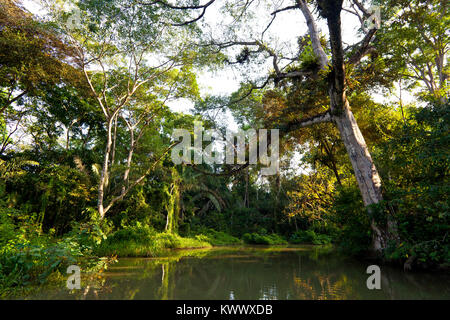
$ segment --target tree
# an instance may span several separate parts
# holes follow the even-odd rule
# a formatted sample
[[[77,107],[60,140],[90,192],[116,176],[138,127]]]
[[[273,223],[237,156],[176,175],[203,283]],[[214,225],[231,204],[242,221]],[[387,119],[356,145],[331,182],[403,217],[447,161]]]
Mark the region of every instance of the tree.
[[[450,25],[450,19],[448,13],[448,1],[444,0],[427,1],[423,0],[406,1],[402,0],[383,1],[384,15],[385,20],[374,45],[381,54],[386,63],[386,68],[382,74],[395,72],[398,81],[405,81],[407,89],[414,89],[418,84],[422,87],[419,93],[423,100],[434,100],[444,103],[449,97],[449,87],[448,80],[450,76],[450,71],[448,61],[448,53],[450,49],[450,38],[448,32]]]
[[[50,84],[55,85],[63,82],[75,84],[81,73],[70,64],[73,53],[72,48],[62,41],[58,35],[46,24],[33,20],[32,15],[17,6],[16,1],[10,0],[0,0],[0,86],[1,90],[0,97],[0,116],[10,106],[27,96],[34,96],[46,85]]]
[[[272,79],[276,86],[283,81],[311,82],[315,84],[315,90],[326,89],[321,93],[328,95],[328,110],[322,112],[320,104],[315,104],[303,107],[305,117],[298,117],[280,126],[285,132],[323,123],[333,123],[336,127],[350,159],[363,201],[372,220],[371,225],[373,233],[373,249],[379,253],[388,246],[388,240],[396,240],[396,228],[392,216],[388,214],[386,221],[376,221],[374,217],[378,207],[383,201],[381,180],[366,143],[353,114],[347,95],[351,72],[371,50],[371,44],[378,29],[365,30],[364,38],[357,44],[344,50],[342,38],[341,21],[341,14],[343,10],[343,0],[314,1],[320,16],[327,21],[329,40],[328,48],[319,32],[316,21],[306,0],[297,0],[292,5],[279,8],[272,12],[272,18],[258,39],[244,39],[242,34],[230,36],[228,41],[219,41],[214,39],[208,44],[220,50],[224,50],[233,47],[240,46],[245,48],[233,63],[245,64],[253,55],[262,54],[272,60],[273,72],[261,85],[252,84],[250,91],[267,86]],[[300,54],[295,57],[282,56],[264,40],[264,34],[273,22],[277,15],[289,10],[300,10],[306,20],[308,29],[309,45],[300,45]],[[244,5],[236,4],[227,6],[237,11],[232,13],[236,20],[243,16],[253,2],[249,1]],[[358,1],[352,1],[353,7],[362,20],[367,19],[371,16],[368,10]],[[314,57],[308,63],[296,68],[294,64],[304,54]],[[283,66],[281,61],[290,61]],[[329,52],[331,60],[327,57]]]
[[[40,108],[41,99],[51,87],[58,88],[65,91],[65,87],[77,87],[81,93],[84,89],[78,80],[82,75],[81,70],[72,64],[74,55],[73,48],[63,41],[60,36],[50,25],[38,20],[12,0],[1,0],[0,5],[0,113],[2,128],[0,146],[0,154],[4,155],[18,145],[17,144],[27,133],[25,128],[36,113],[41,113],[44,108]]]
[[[87,0],[80,2],[74,12],[68,14],[54,6],[48,6],[60,23],[68,41],[76,50],[77,63],[83,71],[85,81],[96,101],[97,106],[102,112],[106,135],[104,139],[105,147],[98,188],[98,211],[103,218],[115,203],[123,199],[132,188],[143,181],[153,168],[167,153],[171,146],[163,150],[148,151],[152,160],[145,165],[146,169],[139,168],[142,173],[131,181],[131,173],[140,141],[151,130],[158,130],[158,121],[163,121],[167,109],[166,102],[174,98],[195,96],[197,91],[195,79],[191,69],[198,55],[189,48],[187,41],[188,37],[188,30],[173,27],[166,21],[167,17],[176,19],[176,15],[159,7],[142,5],[119,0],[106,3]],[[118,193],[109,195],[109,201],[105,203],[107,187],[111,180],[111,170],[113,166],[122,173],[122,185]],[[127,135],[128,149],[120,159],[117,142],[120,126]],[[76,13],[80,18],[79,25],[68,29],[66,23]]]

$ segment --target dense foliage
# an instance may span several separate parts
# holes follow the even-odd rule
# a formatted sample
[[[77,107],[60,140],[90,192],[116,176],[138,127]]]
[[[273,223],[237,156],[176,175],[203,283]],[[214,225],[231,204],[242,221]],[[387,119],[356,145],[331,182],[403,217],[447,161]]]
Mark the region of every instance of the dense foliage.
[[[170,160],[171,134],[175,128],[187,128],[193,136],[194,122],[201,121],[206,128],[227,129],[227,122],[209,115],[229,99],[221,97],[201,97],[196,75],[202,67],[221,68],[228,63],[243,68],[252,58],[248,47],[239,53],[235,62],[223,52],[201,45],[193,50],[194,40],[205,37],[198,25],[188,22],[183,30],[171,28],[192,18],[188,13],[162,5],[130,8],[122,1],[80,1],[77,8],[84,14],[79,27],[70,29],[61,27],[71,14],[54,11],[49,20],[35,18],[12,0],[0,0],[0,297],[24,286],[60,279],[69,264],[80,264],[92,271],[104,269],[117,256],[158,256],[168,249],[236,245],[333,244],[348,254],[363,256],[370,251],[373,233],[371,223],[394,217],[399,237],[383,252],[382,259],[407,268],[445,268],[450,266],[450,147],[450,106],[448,98],[448,62],[439,60],[448,50],[448,13],[436,18],[441,9],[438,1],[432,1],[433,10],[424,11],[424,1],[410,1],[410,10],[393,15],[404,1],[386,1],[386,19],[392,19],[380,31],[371,56],[348,70],[348,98],[382,179],[384,201],[368,214],[355,178],[355,174],[337,130],[329,122],[283,133],[280,144],[281,170],[276,176],[261,177],[259,166],[230,167],[225,165],[176,165]],[[298,79],[282,79],[273,87],[255,88],[242,98],[251,86],[246,82],[232,97],[228,109],[241,128],[282,127],[299,115],[309,115],[328,102],[323,94],[325,74],[308,82]],[[394,102],[376,103],[371,95],[371,89],[395,90],[403,80],[409,93],[420,88],[413,103]],[[301,36],[298,40],[301,53],[289,67],[294,72],[309,72],[317,67],[310,38]],[[187,98],[196,103],[192,114],[176,113],[169,108],[168,101]],[[415,17],[423,18],[430,30],[423,31],[419,23],[402,24]],[[418,60],[416,48],[424,48],[425,53]],[[428,43],[428,33],[439,45]],[[293,166],[289,161],[295,154],[297,160]],[[421,73],[428,65],[429,72]]]

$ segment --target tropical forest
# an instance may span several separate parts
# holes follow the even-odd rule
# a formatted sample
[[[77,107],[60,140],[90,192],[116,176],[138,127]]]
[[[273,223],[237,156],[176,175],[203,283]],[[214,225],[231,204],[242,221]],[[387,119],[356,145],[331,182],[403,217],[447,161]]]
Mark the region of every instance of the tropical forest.
[[[0,299],[362,299],[450,299],[450,63],[450,4],[445,0],[0,0]],[[368,267],[375,265],[382,277],[376,291],[370,289]],[[81,279],[72,280],[78,270]]]

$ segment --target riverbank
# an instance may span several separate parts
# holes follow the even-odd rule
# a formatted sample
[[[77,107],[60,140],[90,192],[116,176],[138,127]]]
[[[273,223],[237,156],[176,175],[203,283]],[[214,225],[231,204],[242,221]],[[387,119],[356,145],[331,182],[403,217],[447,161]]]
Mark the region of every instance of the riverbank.
[[[188,249],[209,248],[215,246],[244,245],[278,245],[285,246],[290,244],[285,238],[277,234],[269,234],[245,233],[240,239],[227,233],[210,229],[204,229],[199,232],[184,237],[174,233],[159,233],[150,228],[141,226],[137,227],[129,227],[115,232],[94,249],[94,254],[98,256],[139,257],[159,257],[165,255],[168,249]],[[304,241],[304,244],[327,244],[325,243],[313,243],[310,241]],[[302,244],[298,241],[291,244]]]
[[[136,257],[158,257],[164,255],[169,249],[187,249],[210,248],[213,246],[217,246],[243,244],[243,241],[226,233],[210,230],[204,233],[183,237],[175,233],[166,233],[168,232],[159,233],[150,228],[142,227],[129,227],[115,232],[95,247],[93,253],[98,256]]]
[[[212,247],[211,243],[195,238],[187,238],[181,237],[175,234],[164,233],[160,233],[153,236],[146,237],[142,239],[131,239],[119,240],[115,237],[109,238],[94,249],[94,254],[98,256],[136,257],[155,257],[163,255],[165,251],[172,249],[184,249],[205,248]]]

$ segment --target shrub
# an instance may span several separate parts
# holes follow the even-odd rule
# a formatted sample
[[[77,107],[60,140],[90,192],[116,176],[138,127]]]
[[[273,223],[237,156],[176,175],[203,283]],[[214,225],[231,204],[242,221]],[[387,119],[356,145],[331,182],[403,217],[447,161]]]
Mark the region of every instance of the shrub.
[[[107,238],[107,242],[111,243],[116,242],[129,241],[142,242],[146,242],[150,241],[156,235],[156,231],[147,225],[143,225],[137,222],[135,226],[128,226],[115,232]]]
[[[338,227],[338,232],[335,240],[340,250],[350,255],[357,256],[364,254],[369,250],[372,240],[369,217],[361,199],[360,193],[357,187],[350,187],[348,188],[339,188],[334,201],[332,209],[333,213],[333,221]]]
[[[450,265],[450,238],[448,234],[450,227],[450,207],[449,203],[450,185],[449,180],[450,164],[450,103],[440,105],[432,105],[422,108],[412,108],[408,111],[412,114],[404,125],[398,127],[394,137],[381,146],[381,153],[379,157],[381,172],[385,181],[386,197],[394,212],[401,241],[398,245],[392,245],[385,253],[387,259],[401,262],[414,260],[416,264],[425,267],[440,265]]]
[[[283,245],[288,244],[288,242],[280,236],[276,234],[266,235],[261,235],[257,233],[245,233],[243,236],[243,240],[245,243],[252,244],[273,245]]]
[[[212,229],[208,228],[197,228],[197,229],[194,234],[196,234],[195,237],[197,240],[204,241],[216,246],[224,245],[228,245],[239,244],[243,242],[239,239],[227,233],[220,231],[216,231]]]
[[[83,243],[83,238],[89,236],[77,230],[60,238],[54,238],[54,230],[50,229],[48,234],[41,233],[35,214],[24,214],[16,209],[0,208],[0,296],[13,294],[16,289],[27,290],[27,285],[47,282],[49,278],[56,280],[59,274],[65,274],[67,267],[73,264],[82,265],[84,270],[92,270],[103,264],[104,260],[85,258],[86,255],[90,255],[92,251],[92,241]]]
[[[289,241],[292,243],[297,244],[305,243],[309,244],[322,245],[331,243],[332,240],[330,236],[325,234],[317,234],[315,231],[311,230],[307,230],[303,231],[302,230],[298,231],[292,235]]]
[[[211,247],[210,243],[200,238],[185,238],[173,233],[158,233],[152,228],[146,225],[143,225],[138,222],[135,226],[128,226],[115,232],[97,246],[94,251],[98,255],[102,256],[109,255],[117,255],[121,257],[134,256],[158,256],[166,249],[194,248]]]

